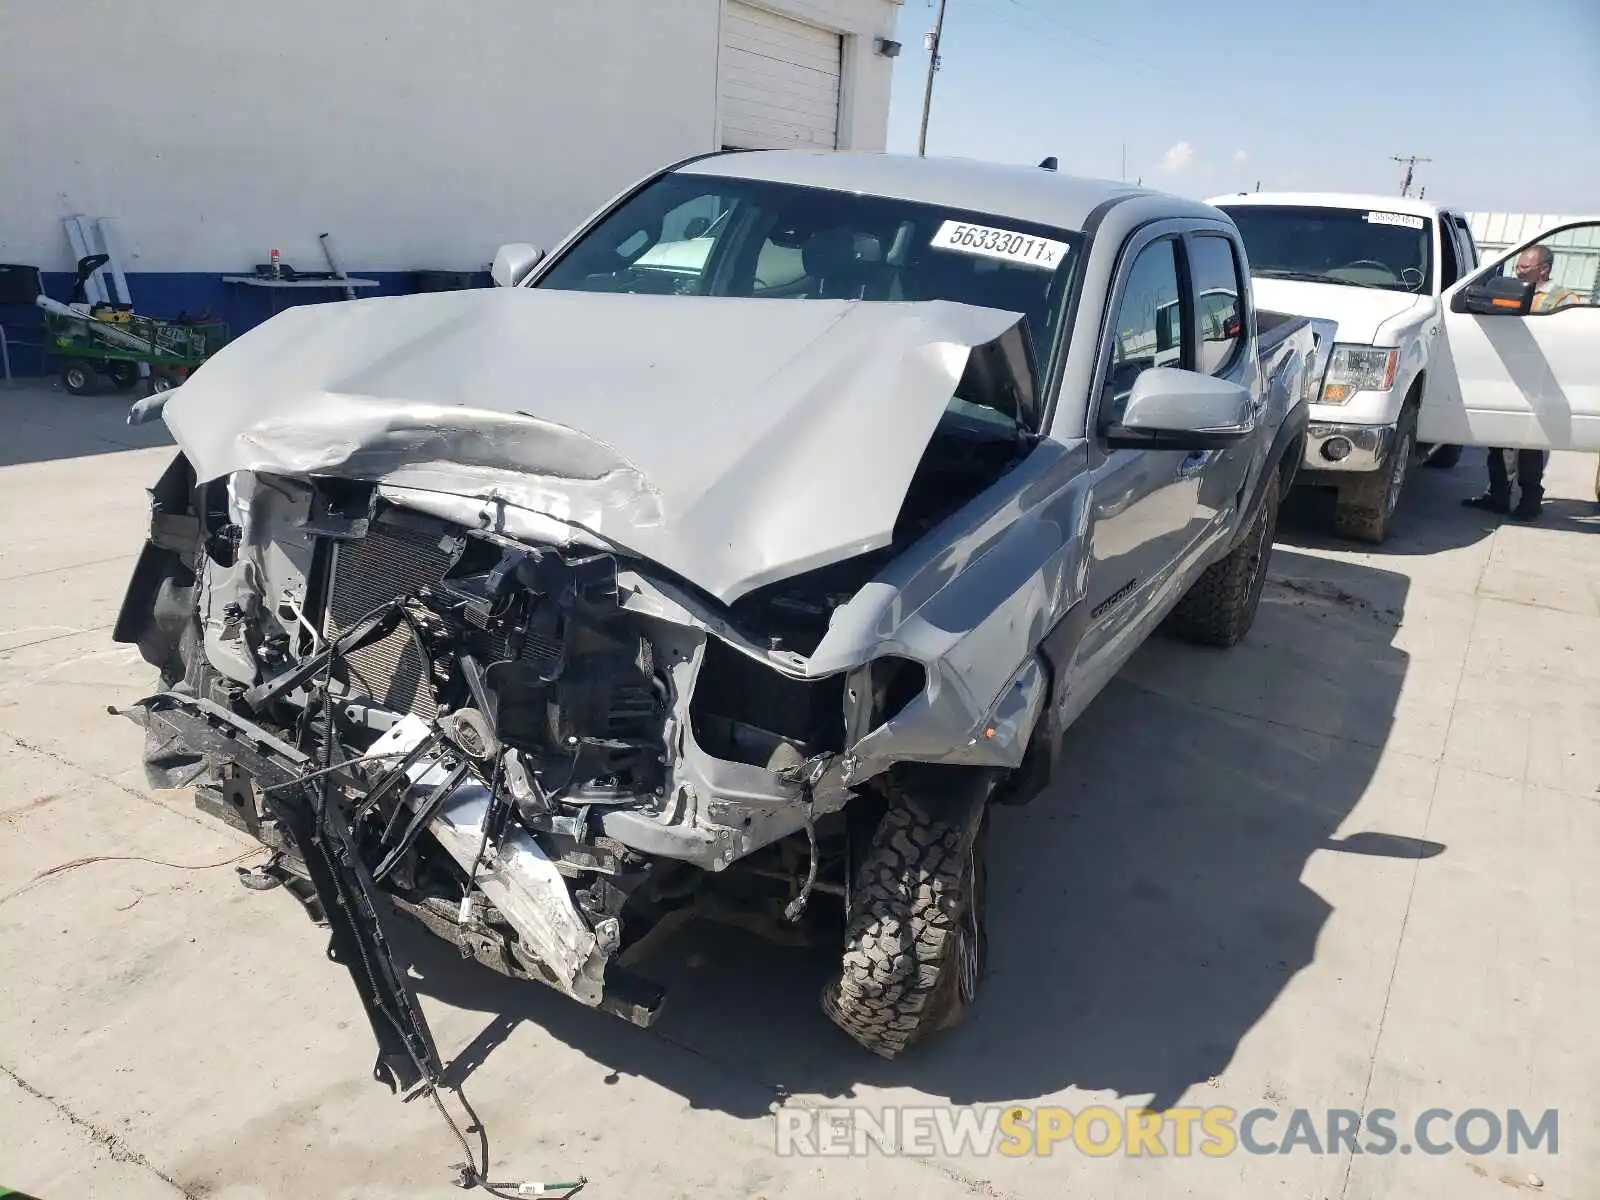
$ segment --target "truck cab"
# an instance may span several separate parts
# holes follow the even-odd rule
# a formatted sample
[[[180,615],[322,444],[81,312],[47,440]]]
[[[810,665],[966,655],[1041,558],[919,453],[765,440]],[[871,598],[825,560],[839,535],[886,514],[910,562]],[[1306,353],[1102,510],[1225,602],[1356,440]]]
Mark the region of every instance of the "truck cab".
[[[1442,296],[1480,264],[1465,212],[1422,200],[1352,193],[1243,193],[1210,200],[1238,225],[1249,259],[1253,288],[1262,307],[1320,318],[1338,326],[1318,394],[1314,396],[1300,486],[1330,488],[1336,493],[1335,522],[1341,534],[1376,543],[1386,540],[1419,444],[1419,414],[1441,331]],[[1460,450],[1450,444],[1434,448],[1446,463]]]

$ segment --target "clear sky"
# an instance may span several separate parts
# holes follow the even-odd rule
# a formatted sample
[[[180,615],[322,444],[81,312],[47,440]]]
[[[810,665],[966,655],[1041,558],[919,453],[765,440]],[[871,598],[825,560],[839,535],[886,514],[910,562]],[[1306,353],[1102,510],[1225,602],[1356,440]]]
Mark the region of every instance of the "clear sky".
[[[1397,192],[1405,168],[1390,156],[1424,154],[1415,179],[1430,198],[1480,212],[1600,213],[1600,0],[1339,0],[1313,5],[1285,0],[1237,0],[1225,4],[1175,0],[948,0],[940,69],[935,78],[927,154],[1030,163],[1054,153],[1065,172],[1119,179],[1126,145],[1126,178],[1198,198],[1241,188]],[[938,0],[905,0],[900,16],[888,149],[915,153],[927,59],[923,38],[933,25]]]

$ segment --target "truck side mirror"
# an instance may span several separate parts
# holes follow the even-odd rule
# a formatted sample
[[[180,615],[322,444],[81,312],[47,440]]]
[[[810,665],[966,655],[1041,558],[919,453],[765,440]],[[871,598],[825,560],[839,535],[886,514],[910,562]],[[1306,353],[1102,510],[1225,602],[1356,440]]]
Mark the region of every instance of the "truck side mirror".
[[[1120,422],[1107,428],[1105,438],[1108,448],[1198,451],[1225,447],[1251,436],[1255,428],[1251,393],[1247,388],[1226,380],[1178,368],[1154,367],[1143,370],[1135,379]]]
[[[1457,292],[1450,303],[1453,312],[1481,315],[1524,316],[1531,311],[1534,294],[1534,283],[1514,276],[1494,276],[1475,282]]]
[[[505,243],[497,249],[491,267],[491,279],[496,287],[518,287],[544,256],[543,250],[529,243]]]

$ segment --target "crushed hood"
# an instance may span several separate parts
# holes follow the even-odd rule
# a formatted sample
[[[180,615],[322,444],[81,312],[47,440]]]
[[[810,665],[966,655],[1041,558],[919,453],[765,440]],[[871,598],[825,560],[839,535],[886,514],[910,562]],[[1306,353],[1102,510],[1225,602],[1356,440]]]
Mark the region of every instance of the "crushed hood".
[[[647,296],[487,288],[304,306],[285,311],[226,346],[168,398],[161,414],[202,481],[241,471],[345,477],[484,501],[491,524],[496,501],[546,515],[666,567],[726,603],[770,581],[885,546],[920,458],[976,347],[991,348],[1021,320],[1018,314],[939,301],[905,303]],[[1015,390],[1031,396],[1031,378]]]
[[[1374,344],[1383,325],[1413,309],[1431,304],[1433,298],[1379,289],[1252,277],[1252,291],[1258,306],[1272,310],[1331,320],[1337,323],[1339,343]]]

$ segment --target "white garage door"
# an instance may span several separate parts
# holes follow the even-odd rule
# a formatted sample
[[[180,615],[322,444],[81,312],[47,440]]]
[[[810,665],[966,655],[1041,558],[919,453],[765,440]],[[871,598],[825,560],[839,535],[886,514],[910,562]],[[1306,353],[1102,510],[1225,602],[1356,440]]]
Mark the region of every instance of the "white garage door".
[[[840,35],[732,0],[724,12],[720,69],[720,87],[724,146],[750,149],[790,147],[837,148],[842,44]]]

